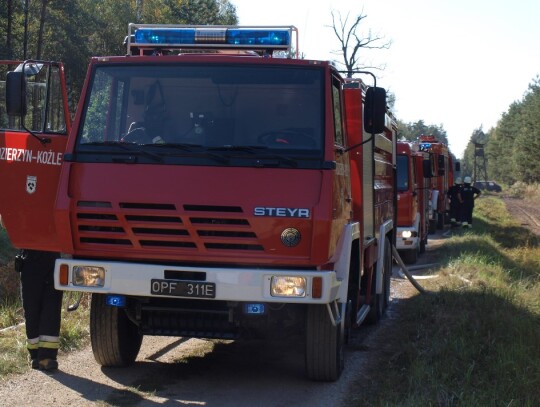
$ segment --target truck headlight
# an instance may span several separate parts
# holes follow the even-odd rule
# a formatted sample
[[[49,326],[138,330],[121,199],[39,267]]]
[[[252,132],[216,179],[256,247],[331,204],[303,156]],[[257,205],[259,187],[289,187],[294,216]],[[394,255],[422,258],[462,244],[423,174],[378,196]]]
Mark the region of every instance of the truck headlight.
[[[271,280],[271,295],[277,297],[305,297],[306,295],[307,280],[303,277],[283,276],[273,276]]]
[[[103,267],[89,266],[74,266],[72,270],[72,281],[73,285],[79,286],[94,287],[103,287],[105,280],[105,270]]]
[[[412,232],[409,230],[403,230],[401,234],[403,238],[410,238],[412,236]]]

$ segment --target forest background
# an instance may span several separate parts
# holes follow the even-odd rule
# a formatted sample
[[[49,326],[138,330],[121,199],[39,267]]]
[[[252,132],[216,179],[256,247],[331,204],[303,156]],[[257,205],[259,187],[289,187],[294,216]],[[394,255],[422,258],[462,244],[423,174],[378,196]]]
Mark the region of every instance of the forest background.
[[[71,109],[74,115],[90,56],[121,55],[126,53],[124,42],[127,32],[128,23],[156,23],[235,25],[239,23],[235,5],[227,0],[74,0],[70,1],[48,0],[0,0],[0,60],[23,60],[28,59],[60,61],[64,63],[69,80]],[[511,185],[516,183],[535,184],[540,183],[540,161],[537,156],[540,149],[540,77],[532,78],[520,101],[509,101],[509,108],[503,114],[495,127],[488,129],[478,128],[473,131],[463,157],[455,157],[461,161],[461,173],[479,180],[484,177],[484,172],[477,174],[478,162],[485,166],[487,178]],[[443,124],[428,124],[421,120],[411,123],[401,122],[398,117],[398,133],[401,139],[413,141],[423,134],[435,135],[441,142],[449,143]],[[475,97],[471,89],[470,95],[465,97]],[[494,84],[494,92],[497,87],[503,84]],[[366,19],[361,24],[370,24]],[[460,114],[457,106],[456,115]]]

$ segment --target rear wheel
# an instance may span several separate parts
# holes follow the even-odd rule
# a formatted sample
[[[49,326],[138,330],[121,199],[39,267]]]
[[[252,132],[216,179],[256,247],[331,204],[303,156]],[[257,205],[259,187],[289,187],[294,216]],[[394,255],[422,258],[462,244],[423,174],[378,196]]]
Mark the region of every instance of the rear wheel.
[[[334,381],[338,379],[344,367],[344,347],[340,324],[333,327],[326,305],[309,305],[307,311],[306,338],[306,358],[305,362],[306,370],[306,374],[309,379],[319,381]]]
[[[367,316],[366,321],[371,324],[377,323],[382,317],[387,306],[388,306],[390,297],[390,288],[392,268],[392,259],[390,242],[387,236],[384,241],[385,246],[384,249],[383,258],[379,260],[383,262],[381,276],[375,276],[372,293],[372,302],[370,310]],[[376,291],[376,287],[377,283],[376,278],[382,278],[382,284],[383,282],[381,293],[377,294]],[[373,271],[376,275],[376,265]]]
[[[403,250],[399,253],[404,263],[409,264],[413,264],[417,262],[418,256],[418,249],[413,249]]]
[[[420,241],[419,253],[421,254],[425,252],[426,248],[427,240],[427,238],[422,238]]]
[[[383,274],[384,276],[384,285],[383,289],[384,297],[384,308],[386,309],[388,306],[390,301],[391,281],[393,261],[391,243],[387,237],[385,240],[384,263],[385,262]]]
[[[437,229],[441,230],[444,228],[445,220],[445,214],[443,213],[437,213]]]
[[[429,234],[435,234],[437,229],[437,220],[435,219],[430,219],[429,222]],[[436,216],[436,214],[433,215]]]
[[[106,305],[105,296],[101,294],[92,294],[90,317],[90,329],[91,343],[94,356],[96,360],[100,365],[108,367],[121,367],[126,366],[134,362],[140,349],[143,337],[143,335],[139,333],[138,328],[127,316],[124,309]]]

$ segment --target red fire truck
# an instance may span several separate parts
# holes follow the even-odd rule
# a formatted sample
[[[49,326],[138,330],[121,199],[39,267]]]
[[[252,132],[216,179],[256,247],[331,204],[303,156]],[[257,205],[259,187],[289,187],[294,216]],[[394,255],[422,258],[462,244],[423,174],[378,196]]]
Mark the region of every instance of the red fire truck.
[[[127,38],[128,56],[92,57],[71,132],[61,64],[27,61],[7,74],[7,123],[0,132],[1,213],[14,246],[62,252],[55,269],[56,289],[92,293],[90,335],[95,359],[103,366],[127,366],[136,359],[144,334],[210,338],[304,338],[306,375],[313,380],[337,380],[343,368],[343,344],[351,330],[367,319],[376,322],[382,315],[389,300],[395,208],[395,122],[387,112],[384,88],[366,86],[360,79],[345,80],[330,62],[294,59],[290,48],[298,34],[294,27],[164,26],[130,24]],[[47,71],[47,80],[37,77]]]
[[[413,264],[417,261],[418,254],[423,253],[428,242],[430,197],[431,193],[431,168],[432,164],[428,153],[420,151],[417,143],[399,141],[397,145],[397,226],[396,248],[405,263]]]
[[[429,135],[421,135],[419,138],[419,151],[425,152],[430,154],[432,165],[431,190],[429,226],[430,224],[430,233],[434,233],[438,229],[443,229],[445,224],[449,224],[449,219],[448,215],[449,209],[448,188],[453,185],[454,179],[453,173],[454,169],[453,159],[446,144],[437,140],[435,136]]]

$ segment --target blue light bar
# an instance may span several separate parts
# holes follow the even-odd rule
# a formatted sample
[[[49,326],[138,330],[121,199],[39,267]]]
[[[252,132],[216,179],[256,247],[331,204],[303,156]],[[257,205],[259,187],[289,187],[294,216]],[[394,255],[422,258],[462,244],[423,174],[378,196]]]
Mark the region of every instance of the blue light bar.
[[[431,143],[420,143],[419,146],[419,150],[422,151],[429,151],[431,148]]]
[[[186,46],[203,45],[216,47],[225,45],[231,46],[248,47],[259,46],[266,48],[287,49],[291,44],[291,34],[289,29],[282,28],[262,29],[228,28],[188,28],[174,27],[176,28],[141,27],[136,30],[134,38],[134,44],[141,45],[146,45],[165,46],[169,45],[178,46]]]

